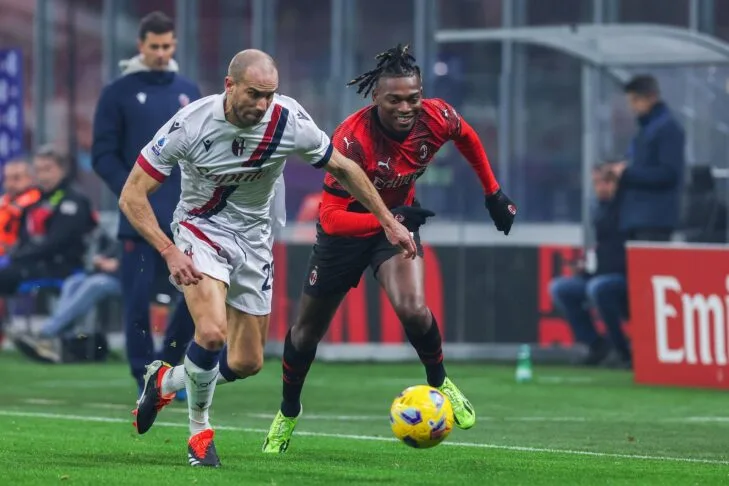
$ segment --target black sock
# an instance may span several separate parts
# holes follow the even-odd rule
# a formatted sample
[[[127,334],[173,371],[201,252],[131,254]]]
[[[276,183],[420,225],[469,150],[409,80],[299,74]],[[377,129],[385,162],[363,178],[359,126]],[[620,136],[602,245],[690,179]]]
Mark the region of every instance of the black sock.
[[[300,411],[300,399],[305,379],[307,374],[316,355],[316,347],[311,350],[303,352],[298,351],[294,346],[291,339],[291,331],[289,330],[286,336],[285,341],[282,364],[283,399],[281,405],[281,411],[285,417],[297,417]]]
[[[425,368],[428,384],[434,387],[440,387],[444,382],[446,375],[445,368],[443,362],[442,341],[439,329],[435,318],[432,314],[432,325],[424,335],[414,335],[406,329],[406,334],[411,344],[412,344]]]

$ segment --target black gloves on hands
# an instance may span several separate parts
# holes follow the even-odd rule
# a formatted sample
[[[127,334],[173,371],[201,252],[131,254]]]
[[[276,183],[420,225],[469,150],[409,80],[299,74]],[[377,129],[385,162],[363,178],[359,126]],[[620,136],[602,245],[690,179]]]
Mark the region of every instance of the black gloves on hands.
[[[397,221],[404,225],[409,231],[414,232],[418,231],[419,227],[426,223],[427,218],[435,216],[435,213],[429,210],[413,206],[400,206],[391,210],[392,213]]]
[[[485,198],[485,205],[498,231],[502,232],[506,235],[508,235],[512,226],[517,210],[516,206],[500,189],[495,193]]]

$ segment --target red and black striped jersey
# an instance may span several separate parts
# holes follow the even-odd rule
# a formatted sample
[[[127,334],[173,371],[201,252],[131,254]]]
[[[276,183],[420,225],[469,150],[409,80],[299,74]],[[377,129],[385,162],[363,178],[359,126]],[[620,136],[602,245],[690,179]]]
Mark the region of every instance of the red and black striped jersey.
[[[349,116],[334,132],[332,143],[338,151],[361,166],[389,208],[412,204],[415,194],[415,182],[425,171],[438,150],[449,140],[454,140],[458,148],[474,167],[487,193],[495,192],[499,187],[492,173],[484,150],[476,133],[459,115],[454,108],[441,99],[423,99],[421,110],[412,129],[405,138],[398,140],[383,127],[378,117],[376,105],[370,105]],[[346,191],[331,174],[326,174],[324,182],[324,191],[320,208],[320,223],[327,234],[354,236],[369,236],[382,230],[372,214],[363,215],[368,211]],[[341,210],[352,214],[343,215]]]
[[[404,140],[398,141],[386,132],[378,119],[376,105],[370,105],[349,116],[336,130],[332,138],[332,142],[337,150],[361,166],[374,184],[387,206],[391,208],[405,204],[410,204],[414,196],[415,180],[423,174],[437,151],[448,141],[459,136],[461,127],[459,114],[449,105],[441,99],[424,99],[422,109],[411,131]],[[350,198],[351,211],[364,212],[364,208],[346,193],[331,175],[327,173],[324,184],[325,191],[341,196]]]

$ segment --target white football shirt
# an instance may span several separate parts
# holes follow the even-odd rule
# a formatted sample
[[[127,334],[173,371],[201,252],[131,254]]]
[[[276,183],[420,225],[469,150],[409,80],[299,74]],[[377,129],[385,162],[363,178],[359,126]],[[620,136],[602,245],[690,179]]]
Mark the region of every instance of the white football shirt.
[[[287,156],[295,152],[314,167],[321,167],[329,161],[333,148],[328,136],[315,124],[307,112],[292,98],[277,94],[260,123],[248,128],[240,128],[228,122],[224,114],[224,94],[216,94],[193,102],[181,110],[160,129],[155,136],[142,150],[137,162],[147,174],[161,182],[169,175],[175,164],[180,164],[182,177],[181,199],[175,212],[175,220],[201,218],[238,230],[261,224],[271,225],[270,207],[274,185],[284,169]]]

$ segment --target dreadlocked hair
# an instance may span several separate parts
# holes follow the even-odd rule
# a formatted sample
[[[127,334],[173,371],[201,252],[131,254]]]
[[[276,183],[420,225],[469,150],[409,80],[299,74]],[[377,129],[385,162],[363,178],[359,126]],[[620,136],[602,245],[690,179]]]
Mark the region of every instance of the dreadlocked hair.
[[[363,97],[367,97],[377,82],[380,77],[407,77],[415,75],[420,76],[420,69],[415,63],[415,59],[409,52],[409,45],[398,45],[379,54],[375,58],[378,62],[376,68],[362,74],[348,83],[347,86],[358,85],[357,93],[363,93]]]

